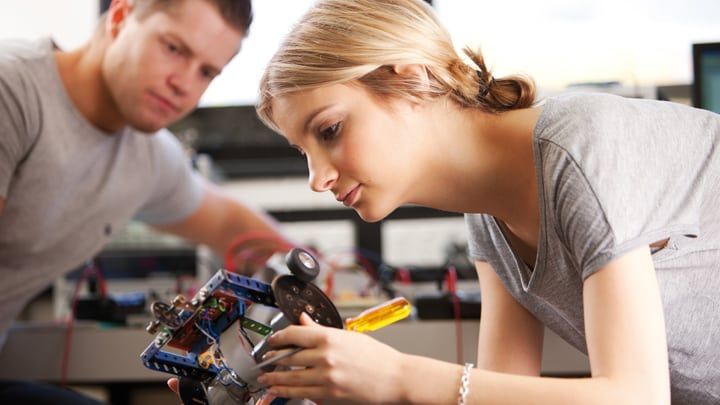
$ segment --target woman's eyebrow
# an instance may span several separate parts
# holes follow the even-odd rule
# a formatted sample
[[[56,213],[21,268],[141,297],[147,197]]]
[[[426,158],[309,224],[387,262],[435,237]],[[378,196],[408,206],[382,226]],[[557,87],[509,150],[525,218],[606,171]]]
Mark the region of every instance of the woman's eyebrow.
[[[326,110],[334,106],[334,104],[331,104],[320,107],[312,112],[311,113],[308,117],[303,127],[303,133],[306,134],[310,132],[310,125],[315,118],[321,113]]]

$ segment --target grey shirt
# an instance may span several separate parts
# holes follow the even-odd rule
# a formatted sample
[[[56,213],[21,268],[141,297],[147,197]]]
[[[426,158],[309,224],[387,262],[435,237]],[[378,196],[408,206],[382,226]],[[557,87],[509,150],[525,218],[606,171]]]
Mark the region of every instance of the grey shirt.
[[[587,353],[583,315],[583,282],[610,261],[633,249],[670,237],[667,247],[653,254],[664,310],[668,343],[673,404],[718,404],[720,398],[720,115],[667,102],[626,99],[609,95],[574,94],[547,99],[534,132],[534,153],[540,204],[540,230],[536,262],[531,270],[512,250],[494,217],[482,214],[465,215],[470,237],[470,257],[491,265],[513,297],[549,328],[581,351]]]
[[[0,197],[5,198],[5,207],[0,219],[0,347],[6,328],[26,303],[55,279],[95,255],[108,240],[133,217],[155,224],[180,221],[196,210],[202,197],[201,178],[192,172],[179,142],[166,130],[153,134],[141,133],[129,127],[113,134],[103,133],[88,122],[72,104],[62,84],[54,58],[52,42],[46,39],[39,41],[0,41]]]

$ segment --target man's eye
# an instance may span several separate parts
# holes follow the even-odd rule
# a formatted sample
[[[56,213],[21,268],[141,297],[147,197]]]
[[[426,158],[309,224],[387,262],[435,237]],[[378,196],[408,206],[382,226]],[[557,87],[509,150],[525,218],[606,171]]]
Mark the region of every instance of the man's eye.
[[[201,75],[205,78],[210,80],[214,79],[217,75],[217,74],[209,69],[202,69],[201,71]]]
[[[338,134],[340,129],[341,122],[338,122],[334,124],[322,130],[321,130],[319,134],[321,139],[324,141],[329,141],[333,140]]]
[[[176,53],[174,54],[180,53],[180,49],[178,46],[171,42],[167,41],[163,41],[166,48],[170,53]]]

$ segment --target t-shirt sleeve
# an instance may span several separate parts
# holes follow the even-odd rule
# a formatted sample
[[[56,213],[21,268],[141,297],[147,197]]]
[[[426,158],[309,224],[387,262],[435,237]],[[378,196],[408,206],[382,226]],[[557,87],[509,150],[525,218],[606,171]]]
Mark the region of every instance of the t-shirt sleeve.
[[[603,168],[602,159],[589,156],[581,162],[556,145],[545,143],[543,154],[543,175],[549,184],[545,184],[546,202],[554,214],[556,230],[576,262],[582,278],[586,279],[611,261],[634,249],[667,238],[680,235],[696,237],[698,233],[702,186],[687,175],[693,168],[685,167],[683,174],[671,171],[679,169],[677,165],[662,166],[640,156],[633,157],[631,152],[619,152],[621,156],[606,156]]]
[[[29,84],[14,72],[9,70],[5,63],[0,62],[0,197],[7,198],[12,178],[17,168],[29,152],[36,138],[39,122],[36,102],[34,109],[30,107],[32,103],[33,97],[37,93],[31,88],[26,88]]]
[[[148,199],[141,207],[134,219],[153,225],[171,224],[180,222],[188,217],[199,208],[203,195],[203,178],[191,166],[189,159],[183,151],[182,146],[178,140],[167,130],[163,130],[153,136],[153,174],[153,189]]]
[[[473,261],[482,261],[486,262],[490,260],[490,251],[496,250],[495,246],[498,241],[494,241],[491,233],[488,228],[490,225],[491,217],[486,214],[464,214],[465,221],[468,237],[468,257]]]

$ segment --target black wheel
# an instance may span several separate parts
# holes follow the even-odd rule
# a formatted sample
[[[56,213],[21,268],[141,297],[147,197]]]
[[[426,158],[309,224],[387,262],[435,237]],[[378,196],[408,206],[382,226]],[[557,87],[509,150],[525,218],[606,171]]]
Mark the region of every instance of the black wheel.
[[[299,248],[294,248],[286,255],[286,263],[293,275],[305,282],[310,282],[316,278],[319,273],[319,265],[317,261],[310,253],[303,249]]]
[[[158,301],[151,303],[151,311],[159,323],[174,329],[178,328],[182,323],[179,317],[179,313],[171,306],[163,302]]]
[[[337,309],[329,298],[314,284],[302,281],[298,278],[290,275],[283,275],[275,278],[272,283],[272,288],[276,301],[278,307],[289,322],[296,325],[300,324],[300,315],[304,312],[308,314],[316,323],[326,326],[344,329],[344,323]]]

